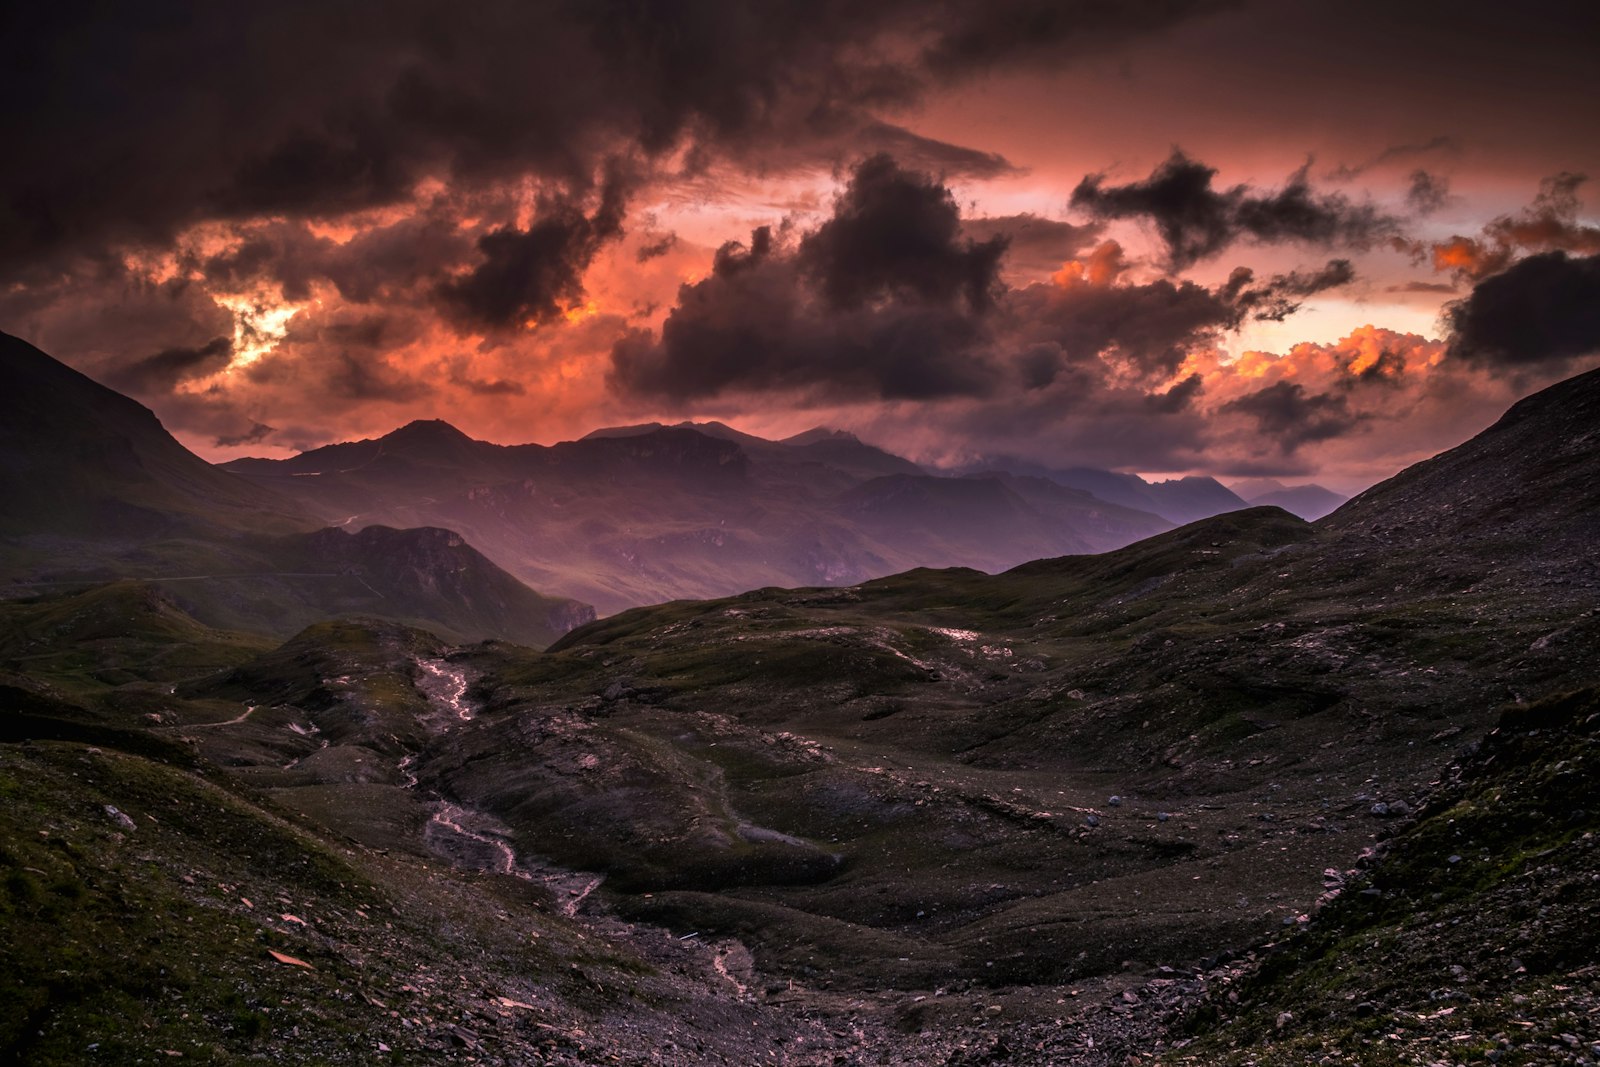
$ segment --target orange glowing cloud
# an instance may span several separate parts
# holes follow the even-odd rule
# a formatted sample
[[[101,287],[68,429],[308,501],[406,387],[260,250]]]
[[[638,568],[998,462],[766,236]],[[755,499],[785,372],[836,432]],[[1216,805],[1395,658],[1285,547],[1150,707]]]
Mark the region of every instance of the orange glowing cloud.
[[[1097,245],[1085,260],[1068,260],[1051,277],[1051,282],[1065,290],[1081,285],[1108,287],[1115,284],[1129,267],[1121,245],[1115,240],[1108,239]]]
[[[1434,271],[1442,273],[1459,273],[1471,278],[1481,277],[1502,267],[1509,257],[1504,250],[1494,251],[1485,248],[1479,241],[1464,236],[1455,236],[1447,241],[1434,244],[1432,248],[1432,262]]]

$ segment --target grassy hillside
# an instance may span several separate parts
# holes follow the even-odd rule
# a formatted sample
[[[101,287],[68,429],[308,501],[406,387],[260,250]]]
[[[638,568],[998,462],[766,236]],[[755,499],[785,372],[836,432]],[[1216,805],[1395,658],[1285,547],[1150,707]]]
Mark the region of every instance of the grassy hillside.
[[[1448,770],[1412,823],[1375,849],[1373,862],[1336,878],[1337,897],[1301,932],[1279,944],[1251,974],[1196,1013],[1190,1024],[1198,1038],[1177,1062],[1284,1064],[1315,1062],[1393,1064],[1442,1061],[1539,1064],[1593,1060],[1600,1009],[1600,930],[1593,921],[1600,912],[1600,816],[1591,799],[1600,751],[1600,691],[1590,689],[1507,710],[1480,746]]]

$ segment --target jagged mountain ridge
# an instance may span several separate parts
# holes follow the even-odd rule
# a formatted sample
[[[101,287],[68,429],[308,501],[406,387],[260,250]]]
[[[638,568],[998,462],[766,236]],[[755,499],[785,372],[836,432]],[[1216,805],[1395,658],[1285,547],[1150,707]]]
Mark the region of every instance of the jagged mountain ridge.
[[[985,459],[964,469],[975,470],[996,470],[1047,479],[1065,487],[1089,493],[1108,502],[1156,514],[1178,525],[1248,507],[1247,501],[1212,477],[1192,476],[1153,482],[1134,474],[1086,467],[1057,468],[1012,456],[998,456]]]
[[[422,623],[459,638],[498,637],[542,646],[594,614],[586,605],[535,593],[447,530],[370,528],[358,534],[324,528],[299,501],[203,462],[170,436],[150,411],[13,337],[0,335],[0,489],[6,494],[0,571],[9,595],[33,595],[121,580],[154,582],[202,623],[284,637],[327,615],[353,611]],[[437,425],[413,431],[425,451],[464,446]]]

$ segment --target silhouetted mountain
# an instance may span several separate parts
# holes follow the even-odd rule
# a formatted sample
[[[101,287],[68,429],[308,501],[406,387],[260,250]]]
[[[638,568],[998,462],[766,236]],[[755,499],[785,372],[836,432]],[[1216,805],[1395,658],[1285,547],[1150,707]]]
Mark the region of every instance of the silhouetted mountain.
[[[775,584],[851,583],[913,566],[964,564],[996,571],[1039,556],[1112,548],[1167,526],[1160,518],[1060,488],[941,478],[849,434],[819,429],[776,443],[716,423],[650,424],[598,430],[575,442],[505,447],[467,440],[441,425],[416,424],[377,440],[327,446],[284,461],[242,460],[225,466],[279,493],[295,497],[325,520],[351,529],[373,524],[450,527],[535,588],[561,591],[609,611],[664,600],[725,594]],[[918,507],[891,506],[885,497],[912,490],[922,499]]]
[[[496,637],[542,645],[593,614],[587,606],[534,593],[453,534],[430,529],[366,530],[358,536],[323,529],[301,502],[206,463],[182,447],[147,409],[81,375],[20,340],[0,334],[0,488],[8,502],[0,528],[0,575],[14,595],[134,579],[155,584],[197,620],[210,625],[284,636],[330,614],[352,611],[407,620],[462,638]],[[424,472],[457,470],[462,462],[492,463],[497,447],[473,441],[442,422],[418,422],[379,442],[356,442],[300,466],[312,482],[322,467],[349,475],[379,465],[420,478]]]
[[[1157,513],[1181,524],[1243,508],[1249,505],[1213,478],[1204,476],[1190,476],[1147,484]]]
[[[1280,507],[1309,521],[1314,521],[1330,514],[1350,498],[1314,484],[1304,484],[1261,493],[1248,499],[1252,506],[1273,506]]]
[[[1211,477],[1193,476],[1152,483],[1132,474],[1082,467],[1054,468],[1014,457],[1001,456],[985,460],[971,469],[1002,470],[1016,474],[1048,479],[1060,485],[1092,494],[1102,500],[1126,508],[1145,511],[1179,524],[1248,507],[1247,502]]]
[[[805,460],[818,462],[863,477],[874,477],[886,475],[921,475],[925,473],[922,468],[908,460],[861,441],[852,434],[843,432],[814,430],[779,442],[796,456]]]
[[[99,384],[17,338],[0,333],[0,493],[7,504],[0,512],[0,535],[13,538],[39,534],[126,542],[196,533],[307,529],[314,525],[294,502],[219,470],[189,452],[166,432],[153,413],[133,400]]]

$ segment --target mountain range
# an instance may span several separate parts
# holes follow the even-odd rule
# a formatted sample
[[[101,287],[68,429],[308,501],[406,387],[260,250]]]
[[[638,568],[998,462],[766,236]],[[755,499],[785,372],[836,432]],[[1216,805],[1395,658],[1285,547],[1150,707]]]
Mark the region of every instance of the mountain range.
[[[1112,503],[1044,478],[994,471],[960,477],[938,476],[845,434],[821,430],[775,443],[716,424],[618,427],[552,446],[501,446],[474,440],[444,422],[416,422],[380,438],[318,448],[286,460],[238,460],[223,468],[342,527],[427,525],[450,528],[534,588],[592,603],[603,613],[665,600],[723,595],[768,585],[849,584],[916,566],[970,565],[993,572],[1045,555],[1102,551],[1171,526],[1156,514]]]
[[[590,603],[604,613],[672,599],[711,597],[769,585],[850,584],[917,566],[972,566],[993,573],[1035,558],[1113,549],[1181,522],[1247,506],[1245,501],[1208,477],[1149,483],[1135,475],[1085,469],[1050,470],[1012,459],[958,474],[930,471],[845,433],[820,428],[774,442],[715,423],[615,427],[552,446],[501,446],[475,440],[439,420],[414,422],[380,438],[325,446],[286,460],[244,459],[214,468],[177,444],[148,410],[11,338],[2,371],[10,383],[4,489],[12,500],[8,576],[46,582],[133,577],[233,583],[241,596],[279,603],[266,627],[276,634],[334,611],[365,610],[434,623],[460,636],[554,637]],[[443,571],[473,576],[452,593],[483,584],[484,619],[472,620],[474,596],[438,615],[406,602],[396,585],[307,582],[364,567],[377,577],[393,571],[377,563],[410,552],[413,562],[440,548],[463,550]],[[542,609],[545,630],[505,629],[507,597],[519,598],[493,565],[557,601]],[[452,530],[457,540],[406,535],[296,541],[296,537],[329,526],[356,533],[373,527]],[[228,597],[196,596],[199,615],[225,626],[252,621],[219,607]],[[48,406],[27,399],[44,394],[58,399]]]
[[[1212,478],[1194,477],[1151,483],[1135,475],[1085,469],[1055,470],[1006,459],[955,474],[929,471],[846,433],[820,428],[774,442],[716,423],[644,424],[596,430],[580,440],[551,445],[501,446],[474,440],[445,422],[415,422],[380,438],[322,447],[285,460],[243,459],[223,466],[274,494],[292,498],[324,521],[354,530],[370,524],[439,526],[455,530],[496,562],[535,588],[593,603],[603,613],[667,600],[716,596],[769,585],[850,584],[914,567],[963,565],[994,572],[1040,557],[1109,550],[1180,523],[1249,506]],[[1322,513],[1341,497],[1308,485],[1267,500]]]

